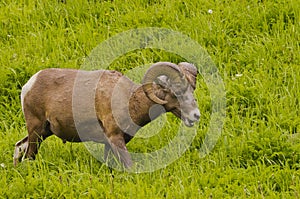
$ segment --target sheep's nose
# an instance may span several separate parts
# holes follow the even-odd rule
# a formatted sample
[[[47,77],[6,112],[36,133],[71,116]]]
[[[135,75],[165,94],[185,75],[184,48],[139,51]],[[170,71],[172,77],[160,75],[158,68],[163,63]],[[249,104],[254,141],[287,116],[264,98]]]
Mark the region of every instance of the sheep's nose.
[[[198,120],[200,119],[200,114],[199,113],[195,113],[194,116],[195,119]]]
[[[194,121],[199,121],[201,115],[199,109],[194,109],[190,114],[190,119]]]

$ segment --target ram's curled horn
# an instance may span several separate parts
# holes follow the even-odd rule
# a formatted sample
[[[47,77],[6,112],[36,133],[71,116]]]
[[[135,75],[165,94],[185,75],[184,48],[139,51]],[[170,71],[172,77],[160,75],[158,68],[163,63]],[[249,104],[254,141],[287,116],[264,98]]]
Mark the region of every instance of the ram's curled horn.
[[[178,64],[178,65],[182,72],[185,76],[191,85],[195,90],[196,87],[196,81],[197,73],[197,69],[193,64],[185,62],[182,62]]]
[[[160,62],[153,64],[148,70],[144,76],[142,83],[143,85],[143,89],[147,96],[153,101],[159,104],[165,104],[168,102],[166,101],[161,99],[156,96],[153,90],[153,83],[157,77],[164,75],[168,77],[173,80],[177,80],[178,78],[182,79],[183,75],[181,71],[177,65],[169,62]]]

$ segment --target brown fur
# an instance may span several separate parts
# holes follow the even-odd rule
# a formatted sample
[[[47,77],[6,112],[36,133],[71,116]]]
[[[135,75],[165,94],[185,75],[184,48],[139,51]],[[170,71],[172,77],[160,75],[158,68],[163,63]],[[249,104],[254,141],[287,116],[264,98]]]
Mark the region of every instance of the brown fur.
[[[23,110],[28,131],[28,136],[16,143],[14,162],[15,166],[23,157],[34,159],[38,151],[39,144],[48,137],[54,134],[65,142],[93,141],[105,144],[105,157],[106,159],[110,149],[117,158],[128,168],[132,165],[131,159],[126,147],[126,143],[130,141],[139,128],[150,122],[149,110],[155,103],[147,97],[143,90],[141,85],[136,85],[129,79],[118,72],[105,70],[93,71],[83,71],[68,69],[44,69],[38,74],[34,83],[31,88],[24,97],[23,106]],[[168,104],[164,105],[167,111],[172,111],[176,116],[180,117],[180,109],[178,101],[174,95],[159,85],[154,85],[156,95],[161,98],[168,100]],[[89,112],[89,106],[94,105],[84,97],[88,88],[94,88],[94,90],[89,90],[95,93],[94,103],[96,116]],[[76,102],[75,106],[78,106],[80,123],[78,124],[74,122],[74,97],[76,98]],[[80,90],[78,97],[74,95],[74,84]],[[95,126],[99,125],[104,132],[99,132]],[[81,133],[83,130],[85,134],[78,134],[78,127]],[[129,112],[129,118],[126,114],[127,109]],[[97,84],[93,86],[93,82]]]

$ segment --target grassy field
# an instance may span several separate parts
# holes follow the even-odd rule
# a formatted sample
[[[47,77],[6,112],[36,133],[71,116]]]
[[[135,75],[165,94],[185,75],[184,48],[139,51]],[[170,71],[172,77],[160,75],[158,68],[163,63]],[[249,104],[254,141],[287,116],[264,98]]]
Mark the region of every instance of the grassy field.
[[[300,8],[297,0],[257,1],[217,1],[194,0],[187,2],[179,0],[128,0],[124,1],[68,0],[66,4],[56,0],[1,0],[0,5],[0,198],[300,198],[300,192],[300,52]],[[83,144],[62,143],[60,139],[52,136],[44,142],[35,161],[26,161],[14,168],[12,161],[15,143],[27,134],[20,104],[20,94],[21,88],[33,74],[42,69],[51,67],[68,68],[80,68],[85,59],[98,44],[117,34],[130,29],[147,27],[161,27],[180,32],[195,40],[206,50],[216,65],[224,82],[226,91],[226,118],[222,133],[215,147],[208,156],[201,158],[199,152],[210,120],[211,106],[210,93],[200,76],[196,95],[202,115],[197,134],[190,148],[178,160],[162,169],[153,172],[136,174],[132,173],[113,171],[90,155]],[[155,49],[133,51],[114,61],[110,68],[124,72],[137,66],[160,61],[180,62],[184,59],[170,53]],[[168,114],[166,126],[163,131],[144,141],[140,138],[134,139],[127,145],[130,151],[150,151],[164,145],[174,134],[178,121],[173,121],[174,117]]]

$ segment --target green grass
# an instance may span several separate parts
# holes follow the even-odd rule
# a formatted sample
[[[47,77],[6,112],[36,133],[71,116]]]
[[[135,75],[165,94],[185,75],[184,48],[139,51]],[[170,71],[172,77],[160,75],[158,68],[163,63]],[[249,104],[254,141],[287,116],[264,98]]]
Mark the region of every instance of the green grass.
[[[55,0],[46,1],[38,0],[1,0],[0,5],[0,175],[0,198],[210,198],[300,198],[300,192],[300,107],[299,103],[300,95],[300,9],[298,0],[259,1],[214,1],[194,0],[186,2],[180,0],[152,1],[145,0],[107,1],[67,0],[66,5]],[[56,137],[49,138],[42,145],[36,161],[26,161],[14,168],[12,162],[14,144],[27,134],[19,98],[21,88],[34,73],[44,68],[56,67],[65,68],[79,68],[94,47],[112,36],[127,30],[143,27],[162,27],[183,33],[199,43],[209,54],[216,65],[224,81],[226,92],[226,118],[221,136],[212,152],[204,158],[199,158],[199,151],[210,121],[211,101],[209,92],[203,80],[199,78],[197,94],[199,106],[203,116],[198,129],[198,133],[191,146],[181,158],[165,168],[149,173],[136,174],[124,172],[113,171],[114,179],[107,167],[92,157],[87,151],[83,144],[64,144]],[[163,60],[176,62],[183,61],[181,57],[155,49],[148,49],[128,53],[114,62],[110,68],[124,72],[137,66]],[[145,140],[136,137],[128,146],[131,151],[149,151],[159,148],[172,138],[177,126],[173,116],[168,115],[168,124],[161,133]],[[208,13],[209,8],[213,13]]]

